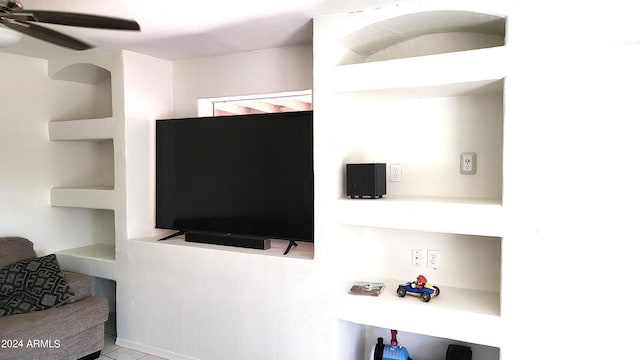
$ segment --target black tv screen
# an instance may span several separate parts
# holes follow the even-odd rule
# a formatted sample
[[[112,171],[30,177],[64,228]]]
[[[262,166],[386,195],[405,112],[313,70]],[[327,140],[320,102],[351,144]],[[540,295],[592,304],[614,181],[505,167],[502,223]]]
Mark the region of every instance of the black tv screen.
[[[313,241],[314,206],[313,145],[313,111],[161,120],[156,121],[156,227],[186,232],[188,242],[190,233],[195,234],[192,239],[201,239],[203,234],[231,236],[223,245],[234,245],[246,236],[269,239]]]

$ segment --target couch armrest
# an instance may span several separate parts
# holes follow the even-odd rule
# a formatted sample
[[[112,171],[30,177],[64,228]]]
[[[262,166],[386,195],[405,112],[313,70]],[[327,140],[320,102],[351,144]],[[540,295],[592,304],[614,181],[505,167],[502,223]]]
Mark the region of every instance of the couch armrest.
[[[82,343],[88,340],[82,336],[87,336],[86,330],[98,326],[102,328],[99,336],[100,344],[102,344],[104,324],[108,318],[108,302],[106,298],[91,296],[79,301],[46,310],[0,317],[0,339],[21,341],[22,346],[14,348],[0,350],[0,359],[74,359],[79,356],[61,356],[60,353],[73,352],[72,348],[77,346],[79,336]],[[28,341],[40,340],[57,341],[60,349],[48,349],[28,348]],[[98,346],[93,352],[101,349],[102,345]],[[43,355],[41,350],[46,351]]]
[[[91,296],[91,288],[92,280],[91,276],[86,275],[72,272],[64,271],[64,277],[67,282],[69,286],[75,293],[75,296],[68,302],[74,302],[90,296]]]

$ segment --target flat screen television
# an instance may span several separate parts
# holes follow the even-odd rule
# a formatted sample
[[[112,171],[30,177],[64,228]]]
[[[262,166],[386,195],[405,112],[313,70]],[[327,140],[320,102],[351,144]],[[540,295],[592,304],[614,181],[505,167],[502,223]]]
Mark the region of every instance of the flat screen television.
[[[263,249],[269,248],[271,239],[290,240],[287,252],[296,241],[314,242],[313,114],[312,110],[296,112],[156,120],[156,228],[172,229],[185,234],[186,241],[190,241]]]

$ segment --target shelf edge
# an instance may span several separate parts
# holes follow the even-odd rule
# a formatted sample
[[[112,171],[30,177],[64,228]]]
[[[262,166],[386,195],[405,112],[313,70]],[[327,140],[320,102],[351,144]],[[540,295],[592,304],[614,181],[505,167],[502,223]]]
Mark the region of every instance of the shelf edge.
[[[49,123],[49,139],[52,141],[102,141],[109,140],[114,138],[114,117],[101,118],[76,120],[53,121]]]
[[[50,191],[50,202],[51,206],[60,207],[67,207],[80,208],[95,209],[114,210],[115,206],[114,193],[114,189],[107,187],[77,187],[73,188],[52,188]]]

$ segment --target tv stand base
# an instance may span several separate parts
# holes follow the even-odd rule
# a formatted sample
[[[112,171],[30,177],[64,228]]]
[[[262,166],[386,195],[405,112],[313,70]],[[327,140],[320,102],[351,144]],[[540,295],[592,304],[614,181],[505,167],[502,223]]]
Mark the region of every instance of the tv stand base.
[[[159,239],[158,240],[158,241],[162,241],[171,239],[175,237],[181,236],[181,235],[185,234],[185,232],[180,230],[176,232]]]
[[[287,255],[292,248],[299,245],[294,241],[292,240],[291,239],[283,255]]]

